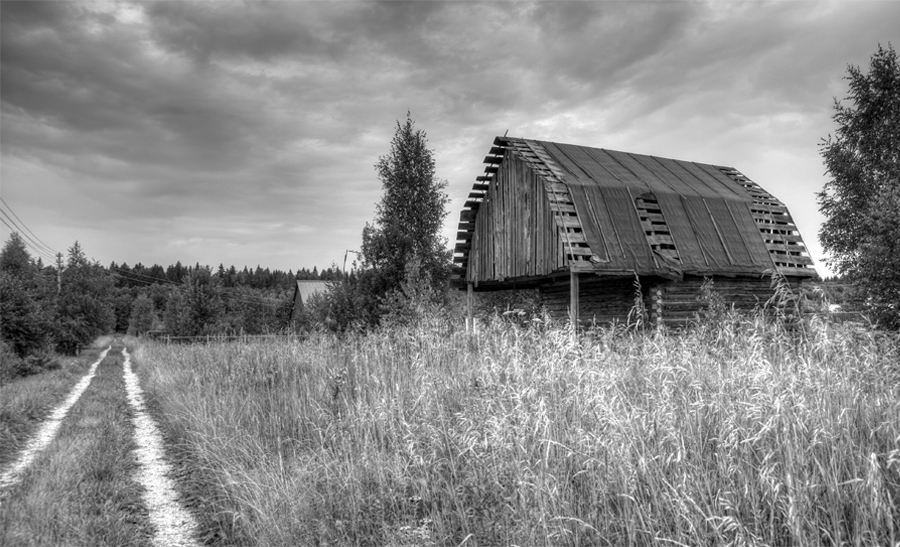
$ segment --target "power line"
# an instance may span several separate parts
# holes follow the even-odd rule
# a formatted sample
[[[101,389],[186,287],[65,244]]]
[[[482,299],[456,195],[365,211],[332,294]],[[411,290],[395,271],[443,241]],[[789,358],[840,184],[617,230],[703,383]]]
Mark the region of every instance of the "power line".
[[[30,238],[28,234],[23,231],[14,220],[7,215],[6,212],[0,209],[0,213],[3,216],[13,224],[14,228],[9,225],[6,221],[3,222],[10,230],[19,233],[23,241],[37,252],[44,254],[51,254],[50,250],[44,250],[40,245]]]
[[[51,261],[55,260],[60,253],[51,248],[45,243],[32,231],[27,226],[1,196],[0,201],[19,222],[18,223],[4,211],[0,208],[0,212],[15,228],[0,217],[0,221],[11,231],[20,233],[23,237],[23,242],[34,252],[41,257]],[[223,293],[234,301],[246,303],[259,304],[263,301],[279,303],[283,303],[288,300],[253,295],[243,293],[234,288],[228,287],[220,287],[220,292]],[[183,285],[184,281],[180,283],[166,278],[160,278],[117,268],[110,267],[109,269],[118,271],[130,280],[144,283],[148,285],[160,282],[178,286]],[[153,281],[145,281],[141,279],[134,279],[135,276]],[[254,300],[245,300],[249,298]],[[30,237],[29,234],[35,238]]]
[[[28,233],[29,233],[47,250],[53,254],[56,254],[57,252],[39,238],[34,232],[30,230],[27,226],[8,204],[1,196],[0,201],[4,205],[5,205],[9,212],[18,220]]]
[[[28,239],[21,239],[25,245],[30,248],[33,252],[41,257],[53,261],[54,257],[50,255],[45,251],[39,248],[34,246]],[[0,222],[1,222],[9,228],[11,232],[19,233],[20,231],[13,228],[2,218],[0,218]]]

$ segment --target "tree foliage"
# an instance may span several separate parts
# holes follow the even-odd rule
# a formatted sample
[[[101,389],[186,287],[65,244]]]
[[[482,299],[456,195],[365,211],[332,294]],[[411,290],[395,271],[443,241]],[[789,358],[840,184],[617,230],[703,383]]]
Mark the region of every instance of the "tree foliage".
[[[24,241],[18,233],[13,232],[0,253],[0,336],[19,357],[44,349],[50,343],[54,329],[53,317],[55,309],[55,301],[52,284],[29,255]]]
[[[188,268],[183,276],[183,283],[173,293],[168,300],[165,315],[166,328],[172,334],[183,336],[191,336],[215,334],[221,331],[219,323],[222,319],[224,307],[221,291],[221,280],[217,277],[212,275],[209,268]]]
[[[131,311],[128,326],[128,333],[137,336],[143,335],[155,328],[157,320],[157,317],[153,300],[148,296],[144,294],[140,294],[134,301],[131,307]]]
[[[407,266],[415,260],[421,276],[434,287],[443,287],[448,277],[451,254],[440,234],[449,199],[444,190],[448,183],[436,177],[433,151],[427,148],[427,139],[424,131],[416,129],[408,112],[406,122],[398,122],[389,153],[379,158],[375,168],[383,187],[382,200],[377,206],[374,224],[367,224],[363,232],[362,255],[364,267],[376,271],[376,278],[372,286],[376,296],[381,297],[394,290],[399,290],[406,276]]]
[[[115,281],[108,271],[100,265],[87,259],[78,241],[69,249],[66,269],[61,273],[61,291],[58,299],[57,316],[57,345],[62,351],[72,352],[79,346],[87,345],[97,337],[113,331],[116,323],[113,301]]]
[[[0,252],[0,270],[4,271],[13,276],[20,278],[30,277],[36,268],[27,250],[25,241],[17,232],[13,232]]]
[[[817,196],[821,210],[826,219],[820,232],[820,240],[830,256],[828,261],[839,274],[847,276],[866,292],[869,307],[884,324],[896,327],[900,326],[900,68],[896,51],[889,43],[887,50],[880,46],[871,59],[868,73],[864,73],[856,66],[848,66],[849,96],[850,106],[835,99],[833,120],[839,125],[835,135],[823,140],[820,151],[831,179]]]

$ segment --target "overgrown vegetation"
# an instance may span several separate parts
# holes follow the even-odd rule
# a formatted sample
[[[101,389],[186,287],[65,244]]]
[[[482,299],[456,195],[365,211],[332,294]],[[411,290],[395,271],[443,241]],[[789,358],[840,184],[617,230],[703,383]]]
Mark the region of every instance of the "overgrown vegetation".
[[[900,538],[900,366],[898,335],[827,323],[816,317],[788,328],[773,318],[737,316],[726,311],[680,335],[601,328],[576,337],[569,328],[544,319],[523,327],[497,316],[476,335],[466,334],[438,316],[413,324],[344,335],[316,334],[305,340],[177,347],[148,343],[136,351],[143,383],[164,423],[206,478],[191,485],[216,520],[207,520],[207,536],[238,545],[302,544],[403,546],[420,545],[894,545]]]
[[[820,231],[823,247],[830,255],[829,262],[839,274],[849,277],[865,296],[863,303],[882,324],[895,329],[900,328],[900,151],[900,64],[895,49],[889,44],[887,50],[880,46],[871,59],[868,73],[864,75],[858,67],[850,66],[848,72],[850,106],[835,99],[833,120],[839,125],[836,134],[823,141],[821,149],[827,171],[832,178],[818,195],[820,208],[826,219]]]

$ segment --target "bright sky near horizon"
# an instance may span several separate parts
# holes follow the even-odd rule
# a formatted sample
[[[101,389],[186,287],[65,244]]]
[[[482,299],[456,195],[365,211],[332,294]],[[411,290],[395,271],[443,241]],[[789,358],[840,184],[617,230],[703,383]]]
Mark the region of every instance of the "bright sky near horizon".
[[[346,249],[359,249],[362,229],[372,218],[382,190],[373,166],[388,151],[397,121],[409,112],[435,152],[438,176],[447,180],[451,202],[444,235],[452,246],[459,212],[495,136],[502,134],[733,166],[788,204],[822,275],[829,274],[816,236],[822,221],[814,195],[826,181],[817,144],[833,130],[833,99],[847,96],[847,65],[866,67],[878,44],[900,46],[900,2],[561,2],[15,2],[0,3],[0,195],[29,229],[52,249],[64,252],[78,239],[88,256],[103,263],[244,265],[285,270],[342,263]],[[10,229],[0,224],[4,242]]]

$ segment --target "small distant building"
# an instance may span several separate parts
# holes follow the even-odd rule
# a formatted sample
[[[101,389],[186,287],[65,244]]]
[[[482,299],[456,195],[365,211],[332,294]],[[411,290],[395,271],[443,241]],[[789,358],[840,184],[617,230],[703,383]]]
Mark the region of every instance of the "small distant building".
[[[304,304],[314,295],[319,294],[323,294],[327,291],[329,282],[317,280],[297,280],[296,284],[290,316],[292,322],[295,318],[295,315],[299,313],[303,308]]]
[[[795,287],[805,279],[817,277],[805,244],[785,204],[734,168],[582,146],[516,138],[497,137],[486,158],[485,174],[478,176],[460,217],[455,256],[459,284],[470,292],[483,291],[536,288],[546,309],[554,316],[596,322],[625,321],[637,299],[642,301],[652,321],[673,325],[685,324],[700,308],[697,296],[704,278],[710,278],[726,304],[745,310],[766,302],[773,293],[766,272],[778,271]]]

